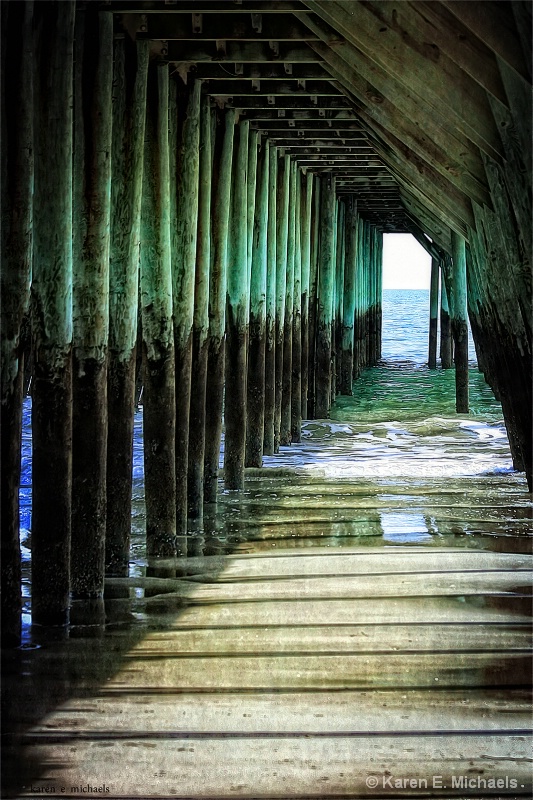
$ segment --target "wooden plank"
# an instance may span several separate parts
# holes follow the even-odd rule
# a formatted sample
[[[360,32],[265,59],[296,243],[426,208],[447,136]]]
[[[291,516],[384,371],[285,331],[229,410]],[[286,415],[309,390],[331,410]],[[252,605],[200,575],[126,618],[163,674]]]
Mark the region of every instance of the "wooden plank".
[[[342,92],[336,87],[334,80],[306,80],[304,89],[298,80],[290,80],[290,76],[286,76],[284,81],[272,81],[265,79],[260,79],[260,91],[261,95],[285,97],[294,95],[301,96],[308,96],[333,97],[342,96]],[[203,94],[216,97],[223,96],[239,97],[256,96],[260,93],[252,84],[252,80],[241,80],[228,80],[206,81],[203,86]]]
[[[232,62],[225,64],[218,63],[192,62],[190,66],[190,72],[194,77],[216,83],[220,81],[230,84],[234,81],[239,82],[251,80],[283,81],[332,81],[329,73],[324,67],[321,62],[289,64],[284,60],[282,63],[267,62],[249,63]],[[180,60],[180,69],[184,62]]]
[[[183,65],[210,63],[220,63],[229,69],[234,63],[245,64],[279,63],[298,64],[308,64],[319,63],[323,60],[305,43],[276,41],[276,48],[272,47],[272,42],[258,41],[231,41],[225,41],[223,51],[217,51],[215,42],[167,41],[166,46],[167,53],[165,57],[168,61]],[[152,42],[152,49],[161,48],[160,42]]]
[[[407,89],[415,92],[421,100],[426,101],[437,115],[441,113],[443,108],[447,109],[449,119],[462,134],[485,152],[495,157],[501,154],[501,143],[490,110],[485,92],[465,73],[453,63],[440,58],[437,65],[414,38],[401,26],[393,2],[389,5],[382,3],[350,4],[309,0],[307,5],[350,42],[358,47],[368,58],[377,63],[394,79]],[[460,109],[455,100],[459,94],[463,98]]]
[[[229,15],[221,14],[216,15],[208,14],[203,17],[202,31],[193,32],[192,15],[180,14],[165,14],[151,13],[143,21],[140,14],[120,14],[119,21],[127,31],[137,31],[143,25],[147,28],[142,34],[148,38],[169,41],[193,41],[197,42],[214,41],[261,41],[272,42],[313,41],[316,37],[292,15],[281,17],[276,14],[263,14],[261,31],[254,29],[250,14],[238,13]]]

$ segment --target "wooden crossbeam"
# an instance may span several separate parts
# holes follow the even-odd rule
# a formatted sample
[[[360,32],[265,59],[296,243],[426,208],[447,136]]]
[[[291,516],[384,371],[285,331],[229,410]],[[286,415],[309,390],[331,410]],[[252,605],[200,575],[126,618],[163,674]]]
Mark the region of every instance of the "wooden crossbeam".
[[[145,0],[141,2],[122,2],[122,0],[114,0],[107,6],[110,10],[116,13],[128,14],[139,13],[140,6],[145,14],[205,14],[232,14],[255,13],[284,14],[298,10],[305,10],[304,4],[295,0],[246,0],[240,3],[223,2],[223,0],[193,0],[168,3],[163,0],[152,2]]]
[[[324,68],[320,62],[291,64],[283,63],[224,63],[218,62],[216,63],[191,63],[189,70],[194,77],[204,80],[226,82],[250,80],[285,81],[291,78],[295,81],[302,80],[314,80],[331,81],[331,74]],[[289,66],[291,68],[290,73],[286,72]]]
[[[202,20],[201,31],[194,30],[192,14],[163,14],[153,13],[151,14],[119,14],[120,21],[126,30],[141,32],[146,38],[170,41],[215,41],[219,40],[230,41],[274,41],[278,42],[289,41],[311,41],[317,38],[311,31],[291,14],[284,16],[277,14],[263,14],[260,32],[253,27],[251,14],[206,14]]]
[[[202,88],[203,94],[211,96],[240,96],[244,97],[267,96],[296,96],[311,97],[315,96],[326,97],[342,97],[342,94],[332,81],[313,80],[307,81],[305,89],[301,88],[298,81],[278,81],[260,80],[258,89],[254,89],[252,80],[232,80],[228,81],[216,80],[206,82]]]
[[[337,109],[339,110],[349,108],[349,101],[342,95],[332,97],[324,96],[312,96],[304,95],[300,97],[298,96],[280,97],[264,95],[260,95],[256,97],[245,96],[233,98],[229,96],[221,98],[228,106],[245,110],[248,109],[267,110],[271,109],[292,110]]]
[[[191,63],[227,64],[231,66],[236,63],[245,64],[312,64],[323,60],[304,42],[233,41],[225,41],[218,38],[219,45],[217,48],[217,41],[198,42],[184,41],[168,41],[166,45],[166,53],[164,57],[170,62]],[[154,54],[161,50],[161,41],[152,41],[151,46]]]

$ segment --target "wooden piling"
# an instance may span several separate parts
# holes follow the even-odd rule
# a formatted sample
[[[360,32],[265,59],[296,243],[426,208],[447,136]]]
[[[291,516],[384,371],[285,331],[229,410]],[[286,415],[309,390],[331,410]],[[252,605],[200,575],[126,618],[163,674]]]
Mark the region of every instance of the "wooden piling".
[[[466,270],[465,241],[463,237],[452,230],[452,259],[453,259],[450,301],[451,319],[451,328],[454,344],[455,381],[456,387],[456,412],[461,413],[467,413],[469,409],[468,384],[468,338],[467,315],[467,293]]]
[[[358,228],[357,205],[357,199],[353,195],[348,198],[346,205],[345,228],[345,242],[344,288],[343,299],[341,369],[340,374],[340,393],[344,395],[352,395],[354,364],[354,328],[356,284],[357,232]]]
[[[137,350],[140,226],[143,168],[143,157],[146,110],[146,94],[149,42],[141,39],[134,46],[125,38],[115,39],[111,205],[110,271],[108,370],[108,407],[106,540],[105,551],[106,574],[112,577],[127,577],[130,545],[133,457],[133,435],[135,404],[135,377]]]
[[[264,400],[264,432],[263,451],[265,455],[272,455],[274,451],[275,382],[275,362],[276,314],[276,230],[277,220],[276,205],[278,156],[276,148],[271,146],[269,152],[268,224],[267,235],[267,271],[265,341],[265,377]]]
[[[258,154],[259,134],[256,129],[251,129],[249,133],[248,151],[247,182],[247,206],[246,210],[247,222],[247,270],[248,292],[250,294],[253,247],[255,206],[256,200],[257,166]]]
[[[174,465],[175,459],[175,369],[172,321],[172,284],[170,238],[170,195],[168,121],[169,85],[168,64],[149,66],[142,200],[140,279],[143,347],[143,424],[147,551],[150,556],[173,556],[176,551],[176,498]]]
[[[283,354],[286,286],[287,256],[287,248],[289,217],[289,202],[290,158],[286,154],[278,162],[278,168],[276,218],[277,223],[276,234],[276,331],[275,354],[275,404],[274,427],[274,453],[279,452],[281,427],[284,360]]]
[[[211,210],[212,149],[211,142],[212,114],[207,97],[202,100],[200,123],[199,191],[194,301],[193,336],[188,461],[187,491],[188,495],[188,519],[201,520],[203,515],[205,438],[209,318],[209,279],[211,256],[210,242]]]
[[[316,342],[315,418],[328,418],[331,402],[331,337],[333,313],[333,295],[335,275],[334,223],[335,213],[335,176],[328,173],[322,178],[321,185],[320,242],[319,257],[318,292]]]
[[[209,289],[209,328],[206,406],[210,410],[206,417],[206,435],[204,465],[204,502],[216,503],[221,441],[225,367],[225,319],[227,275],[227,254],[235,117],[235,110],[229,109],[224,112],[216,109],[216,123],[214,137],[212,181],[211,228],[211,267]]]
[[[441,264],[441,292],[440,315],[440,357],[442,369],[450,369],[452,366],[452,347],[451,328],[449,310],[448,298],[443,269]]]
[[[320,236],[320,215],[321,193],[321,184],[319,176],[313,176],[311,227],[310,279],[309,298],[309,328],[308,383],[308,399],[307,416],[310,420],[315,418],[316,398],[316,343],[318,300],[317,294],[318,288],[318,267]]]
[[[194,317],[194,297],[198,212],[199,181],[200,96],[201,82],[196,80],[190,89],[179,86],[178,91],[177,114],[178,125],[175,167],[173,161],[171,166],[172,184],[176,184],[175,217],[172,213],[171,228],[173,311],[174,321],[174,341],[176,365],[175,402],[175,465],[176,529],[178,537],[183,537],[187,530],[187,489],[192,357],[192,333]]]
[[[246,393],[249,304],[247,253],[248,230],[247,219],[247,184],[249,123],[246,119],[237,126],[232,182],[232,195],[230,215],[228,251],[226,322],[226,363],[224,419],[225,423],[224,467],[224,481],[226,489],[244,489],[244,477],[246,430]]]
[[[295,203],[296,183],[296,174],[297,166],[295,162],[290,162],[288,223],[286,281],[283,346],[283,370],[280,438],[280,445],[286,446],[291,444],[291,420],[292,364],[293,316],[294,288],[295,247],[296,213]]]
[[[301,283],[301,415],[303,420],[308,419],[309,354],[309,303],[311,268],[311,232],[313,175],[309,172],[302,178],[301,199],[301,268],[302,272]]]
[[[32,287],[35,375],[33,385],[32,419],[33,457],[32,470],[32,623],[55,625],[67,624],[69,617],[72,462],[72,383],[71,360],[72,336],[72,140],[74,2],[41,2],[34,5],[35,55],[34,89],[35,123],[34,245]]]
[[[428,365],[429,369],[436,369],[437,353],[437,325],[438,321],[439,293],[439,264],[437,260],[433,258],[431,266],[430,293],[429,335],[428,360]]]
[[[301,174],[296,164],[295,175],[295,183],[294,206],[295,210],[294,265],[293,313],[292,338],[292,369],[291,392],[291,442],[301,442],[302,410],[302,340],[301,319],[302,297],[302,273],[301,196]]]
[[[21,561],[19,539],[19,498],[21,459],[22,413],[25,363],[21,330],[29,312],[32,253],[33,193],[34,170],[33,153],[33,57],[32,22],[33,2],[1,4],[2,59],[1,80],[1,176],[2,233],[1,262],[1,398],[0,415],[1,457],[1,600],[2,646],[18,646],[21,635]]]
[[[111,13],[90,6],[76,13],[75,38],[73,217],[75,223],[73,230],[73,410],[72,455],[71,592],[73,600],[103,599],[105,563],[107,438],[107,353],[109,322],[109,279],[113,58],[113,19]],[[91,620],[104,622],[103,602],[92,606]]]
[[[335,295],[334,326],[334,360],[335,382],[334,394],[331,400],[334,402],[335,397],[340,391],[342,360],[342,340],[344,289],[345,249],[345,202],[339,198],[337,202],[336,247]]]
[[[265,369],[266,323],[267,261],[267,239],[269,204],[269,163],[270,157],[268,140],[263,140],[256,164],[257,176],[256,180],[255,207],[253,231],[250,297],[249,346],[248,354],[247,397],[246,466],[255,467],[262,467],[264,427],[265,429]]]

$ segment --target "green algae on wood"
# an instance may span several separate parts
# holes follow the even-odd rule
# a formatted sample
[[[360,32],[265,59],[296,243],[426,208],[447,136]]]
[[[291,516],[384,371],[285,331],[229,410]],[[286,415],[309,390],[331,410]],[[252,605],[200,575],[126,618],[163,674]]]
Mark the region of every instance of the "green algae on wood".
[[[77,221],[73,229],[73,408],[72,453],[71,582],[72,599],[100,599],[103,603],[95,605],[93,621],[104,622],[103,600],[105,561],[107,444],[107,357],[109,314],[109,272],[111,185],[113,47],[113,21],[110,13],[89,7],[76,13],[75,38],[73,218]],[[71,611],[71,620],[76,622],[74,606]]]
[[[206,437],[204,461],[204,502],[216,502],[221,440],[225,369],[225,328],[226,310],[227,258],[235,116],[235,110],[229,109],[224,112],[216,110],[216,123],[213,140],[213,151],[211,222],[211,266],[209,292],[209,334],[206,402],[209,412],[206,416]]]
[[[440,266],[441,276],[441,291],[440,314],[440,345],[439,352],[442,369],[450,369],[453,363],[452,356],[452,344],[451,329],[447,290],[442,262]]]
[[[302,176],[296,164],[294,204],[295,208],[295,228],[293,314],[292,339],[292,369],[291,392],[291,442],[301,442],[302,411],[302,339],[301,324],[302,290],[302,220],[301,188]]]
[[[280,445],[291,445],[291,410],[292,378],[293,318],[294,285],[296,211],[295,195],[296,191],[296,173],[297,167],[296,162],[289,162],[289,202],[287,248],[285,300],[283,335],[283,367],[280,435]]]
[[[32,287],[35,376],[33,384],[32,419],[33,452],[32,535],[32,621],[44,625],[64,625],[69,618],[72,463],[72,386],[71,363],[72,333],[72,139],[73,49],[75,6],[74,2],[47,2],[34,5],[35,55],[35,128],[34,245]]]
[[[194,300],[193,338],[188,459],[187,493],[188,497],[188,518],[202,520],[203,510],[206,400],[209,322],[209,279],[211,256],[210,239],[212,150],[211,143],[212,114],[209,104],[208,98],[204,97],[202,101],[200,121],[200,147],[197,243]]]
[[[269,204],[269,167],[270,157],[268,140],[263,140],[256,164],[257,173],[253,232],[250,294],[249,348],[248,353],[247,399],[246,466],[261,467],[262,463],[265,420],[265,367],[267,268],[267,240]]]
[[[172,318],[173,303],[171,262],[170,221],[169,138],[168,133],[169,83],[168,64],[149,66],[141,225],[141,259],[140,280],[143,348],[143,422],[147,555],[174,555],[176,551],[175,412],[175,369]]]
[[[224,415],[225,425],[224,468],[224,481],[226,489],[244,489],[244,478],[246,432],[246,376],[249,314],[249,292],[247,276],[247,247],[248,237],[247,214],[247,185],[249,121],[242,121],[236,128],[228,247],[226,323],[226,366]]]
[[[331,405],[331,357],[332,343],[331,339],[333,312],[333,299],[335,275],[334,223],[335,213],[335,178],[333,174],[327,172],[321,180],[320,234],[316,338],[315,418],[328,418]]]
[[[263,450],[265,455],[274,455],[275,381],[276,298],[276,238],[277,212],[276,208],[278,151],[274,146],[270,146],[269,151],[268,223],[267,234],[267,273],[266,296],[265,349],[265,377],[264,400],[264,431]]]
[[[453,262],[452,266],[450,299],[451,321],[451,328],[454,344],[455,381],[456,387],[456,412],[461,413],[467,413],[469,409],[468,390],[468,337],[467,314],[467,289],[465,243],[464,238],[452,230],[452,256]]]
[[[114,71],[111,207],[108,369],[107,393],[108,397],[107,490],[105,557],[107,575],[120,577],[128,574],[131,524],[134,413],[135,409],[135,377],[137,352],[140,230],[147,78],[149,43],[140,39],[133,47],[125,37],[115,39]]]
[[[305,421],[308,417],[309,356],[309,308],[311,253],[311,234],[313,174],[309,172],[303,176],[301,191],[301,416]]]
[[[172,185],[175,189],[175,210],[172,215],[171,227],[172,275],[174,338],[176,366],[175,399],[175,431],[176,531],[178,536],[184,536],[187,529],[187,486],[192,354],[192,334],[194,315],[194,297],[198,210],[199,178],[200,97],[201,81],[195,81],[190,88],[181,86],[181,79],[179,84],[177,100],[177,139],[175,161],[172,156],[171,179]]]
[[[307,419],[315,419],[316,395],[316,337],[318,301],[317,295],[318,287],[318,268],[320,233],[320,222],[321,184],[319,176],[313,176],[311,227],[310,275],[309,294],[308,375],[307,406]]]
[[[354,363],[354,328],[356,285],[357,241],[358,222],[357,211],[357,201],[354,195],[347,198],[345,216],[345,253],[342,322],[342,341],[340,375],[340,393],[344,395],[352,395]]]
[[[275,354],[275,404],[274,427],[274,453],[279,451],[281,431],[282,403],[284,367],[283,353],[286,288],[287,254],[287,247],[289,220],[289,194],[290,172],[290,159],[289,155],[282,155],[278,162],[277,198],[276,211],[276,331]]]
[[[29,311],[32,256],[33,192],[34,171],[33,146],[33,80],[32,3],[4,3],[1,7],[2,58],[1,117],[2,124],[1,141],[2,244],[1,251],[1,413],[0,435],[1,439],[1,610],[3,646],[19,645],[21,633],[21,571],[19,501],[21,458],[22,412],[25,364],[21,333],[23,322]]]

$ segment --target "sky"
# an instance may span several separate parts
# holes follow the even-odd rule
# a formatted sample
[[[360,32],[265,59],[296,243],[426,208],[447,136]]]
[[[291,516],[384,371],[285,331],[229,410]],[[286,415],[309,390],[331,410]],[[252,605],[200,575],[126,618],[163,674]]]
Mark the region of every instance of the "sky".
[[[383,261],[383,289],[429,289],[430,283],[431,258],[411,234],[384,234]]]

